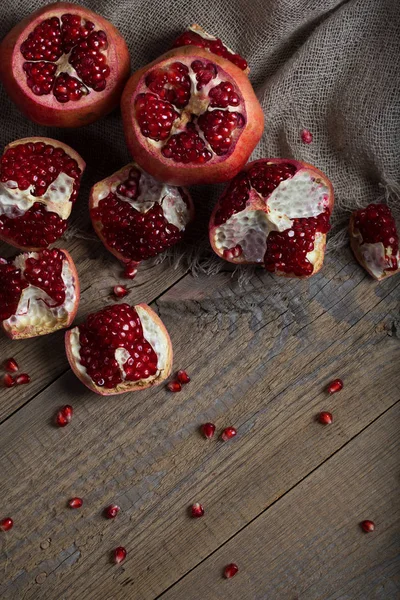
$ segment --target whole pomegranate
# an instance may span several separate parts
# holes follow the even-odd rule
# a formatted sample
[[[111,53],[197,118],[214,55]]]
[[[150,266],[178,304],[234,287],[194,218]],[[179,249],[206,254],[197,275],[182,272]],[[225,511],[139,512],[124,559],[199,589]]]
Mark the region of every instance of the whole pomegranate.
[[[126,43],[116,28],[104,18],[84,7],[66,1],[53,4],[48,4],[27,17],[13,28],[3,40],[0,46],[0,78],[7,92],[23,113],[30,119],[42,125],[62,127],[78,127],[92,122],[107,114],[118,105],[123,88],[130,71],[130,60]]]
[[[359,262],[373,278],[379,281],[399,272],[400,265],[399,239],[395,221],[389,207],[385,204],[371,204],[364,208],[352,213],[349,227],[351,246],[356,257]]]
[[[221,50],[218,54],[209,48],[210,44],[206,40],[204,46],[191,44],[175,47],[131,76],[125,88],[121,103],[124,130],[129,150],[137,163],[157,179],[175,185],[185,185],[227,181],[242,168],[261,137],[264,125],[263,112],[245,72],[230,59],[234,56],[221,44]],[[196,34],[200,40],[205,39]]]
[[[167,330],[158,316],[149,306],[142,304],[133,307],[124,303],[109,306],[98,312],[89,315],[85,323],[68,331],[65,339],[67,356],[74,373],[91,390],[101,395],[110,395],[139,390],[158,385],[168,377],[171,371],[172,359],[172,346]]]
[[[160,183],[141,169],[135,163],[131,163],[109,177],[93,186],[90,196],[90,212],[94,228],[108,250],[123,262],[136,263],[161,253],[182,239],[187,225],[193,218],[194,210],[192,201],[187,190]]]
[[[226,260],[238,264],[264,264],[266,269],[279,275],[295,277],[308,277],[319,271],[323,264],[326,241],[326,234],[330,228],[330,217],[334,202],[332,185],[323,173],[311,165],[290,159],[262,159],[249,163],[230,183],[217,204],[211,217],[209,227],[210,242],[215,252]]]
[[[49,138],[37,137],[18,140],[7,145],[0,161],[0,239],[5,241],[18,248],[36,250],[46,247],[61,237],[67,226],[67,221],[79,190],[81,176],[85,167],[85,163],[78,153],[65,144]]]
[[[66,250],[56,249],[46,249],[36,252],[28,252],[20,254],[12,260],[0,259],[0,320],[3,328],[8,336],[13,339],[28,338],[51,333],[57,330],[68,327],[72,323],[77,311],[80,293],[78,275],[71,256]]]

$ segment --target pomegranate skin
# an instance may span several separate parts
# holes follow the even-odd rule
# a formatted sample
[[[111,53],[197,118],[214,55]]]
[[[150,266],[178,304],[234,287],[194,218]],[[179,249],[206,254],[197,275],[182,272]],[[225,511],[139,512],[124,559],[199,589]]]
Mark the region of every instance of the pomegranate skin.
[[[236,175],[245,164],[261,137],[264,127],[264,117],[263,112],[246,73],[230,61],[201,48],[190,46],[182,46],[171,50],[133,74],[128,81],[123,93],[121,101],[121,109],[124,127],[124,132],[128,148],[137,163],[146,171],[158,180],[174,185],[185,185],[218,183],[227,181]],[[161,151],[155,150],[149,139],[142,135],[139,125],[136,121],[134,103],[137,96],[136,93],[149,70],[156,66],[161,68],[170,62],[170,58],[194,60],[198,59],[214,63],[234,79],[244,99],[246,115],[246,124],[232,151],[226,155],[225,160],[214,162],[210,161],[200,165],[170,162],[161,155]]]
[[[31,120],[41,125],[58,127],[73,128],[82,126],[92,123],[112,111],[118,104],[125,84],[130,72],[130,61],[129,52],[125,41],[119,32],[109,21],[85,7],[66,2],[60,2],[44,6],[21,21],[5,36],[0,45],[0,78],[8,94],[24,115]],[[108,39],[107,60],[111,68],[106,87],[103,91],[90,93],[76,101],[71,101],[64,104],[59,103],[52,94],[35,96],[26,83],[26,75],[22,67],[25,61],[20,51],[21,45],[38,24],[52,17],[60,17],[66,13],[72,13],[95,23],[97,30],[105,30]]]

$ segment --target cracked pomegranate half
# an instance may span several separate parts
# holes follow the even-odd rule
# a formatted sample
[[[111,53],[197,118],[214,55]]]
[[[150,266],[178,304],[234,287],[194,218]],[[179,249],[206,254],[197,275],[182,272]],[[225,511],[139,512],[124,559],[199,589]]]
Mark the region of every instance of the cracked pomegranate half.
[[[56,249],[45,249],[40,251],[21,253],[12,260],[0,259],[0,320],[3,328],[8,336],[13,339],[28,338],[48,334],[60,329],[68,327],[74,320],[78,307],[80,293],[78,275],[71,256],[66,250]]]
[[[93,185],[90,196],[90,212],[94,228],[108,250],[120,260],[127,263],[137,263],[161,253],[182,239],[187,225],[193,219],[194,211],[192,200],[186,189],[160,183],[139,168],[135,163],[131,163],[109,177]]]
[[[81,176],[85,167],[85,163],[78,153],[65,144],[49,138],[35,137],[15,141],[6,146],[4,153],[0,160],[0,239],[18,248],[36,250],[46,247],[60,238],[66,229],[68,219],[79,190]]]
[[[395,221],[389,207],[384,204],[371,204],[364,208],[352,213],[349,227],[351,247],[358,261],[374,279],[379,281],[400,272],[400,264],[399,239]]]
[[[23,113],[30,119],[42,125],[62,127],[78,127],[92,122],[107,114],[117,106],[130,70],[129,54],[125,41],[115,27],[104,18],[85,7],[65,2],[46,5],[16,25],[3,40],[0,46],[0,77],[7,92]]]
[[[230,183],[217,204],[210,219],[209,231],[211,244],[215,252],[227,261],[237,264],[263,264],[268,271],[280,275],[292,277],[308,277],[319,271],[323,264],[326,241],[326,235],[330,228],[330,218],[334,201],[332,185],[325,175],[313,166],[291,159],[262,159],[249,163]]]
[[[125,135],[130,152],[138,164],[157,179],[175,185],[186,185],[227,181],[242,168],[261,137],[264,125],[263,112],[245,72],[228,59],[212,53],[207,49],[191,45],[186,45],[171,50],[135,73],[129,80],[124,91],[121,104]]]
[[[124,303],[109,306],[98,312],[89,315],[85,323],[68,331],[66,335],[66,352],[71,367],[78,378],[91,390],[101,395],[111,395],[144,389],[148,387],[158,385],[170,375],[172,363],[172,345],[166,328],[156,313],[146,304],[131,306]]]

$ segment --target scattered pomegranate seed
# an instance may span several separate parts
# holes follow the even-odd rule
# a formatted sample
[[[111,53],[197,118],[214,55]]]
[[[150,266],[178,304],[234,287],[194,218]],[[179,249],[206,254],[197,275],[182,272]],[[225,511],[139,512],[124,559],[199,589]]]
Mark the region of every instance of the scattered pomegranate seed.
[[[200,503],[196,503],[191,506],[191,516],[194,518],[198,518],[204,516],[204,508]]]
[[[0,530],[5,531],[6,531],[10,530],[13,526],[13,521],[10,517],[6,517],[8,518],[5,518],[0,521]]]
[[[228,427],[224,429],[221,435],[221,439],[224,441],[227,441],[237,435],[237,430],[233,427]]]
[[[68,424],[69,424],[72,418],[73,412],[73,408],[69,405],[65,405],[57,412],[56,417],[56,424],[60,427],[64,427]]]
[[[172,392],[177,392],[181,391],[182,388],[180,383],[177,381],[172,381],[167,384],[167,388]]]
[[[343,381],[340,379],[336,379],[331,382],[330,383],[327,388],[327,392],[330,394],[333,394],[343,389]]]
[[[125,267],[124,274],[125,277],[130,279],[134,279],[138,271],[138,267],[139,263],[137,262],[131,262]]]
[[[128,290],[123,286],[118,285],[114,287],[113,290],[114,295],[118,298],[122,298],[126,296],[128,294]]]
[[[373,521],[369,520],[365,520],[361,522],[360,525],[363,531],[367,533],[372,532],[375,530],[375,524]]]
[[[112,519],[116,517],[120,510],[120,508],[119,506],[115,504],[112,504],[105,508],[104,513],[105,517],[109,519]]]
[[[319,413],[318,420],[320,423],[325,425],[330,424],[333,422],[333,415],[329,412],[323,411]]]
[[[309,130],[305,129],[303,129],[301,133],[301,138],[303,143],[310,144],[311,144],[313,140],[313,136],[311,132]]]
[[[6,374],[3,379],[3,382],[4,386],[9,388],[14,386],[16,382],[14,378],[9,374]]]
[[[212,423],[206,423],[201,426],[201,430],[203,434],[207,439],[211,439],[214,436],[216,428],[214,424]]]
[[[123,547],[117,547],[113,552],[114,563],[118,564],[124,561],[127,555],[127,552],[125,548]]]
[[[30,383],[31,379],[29,375],[25,373],[22,373],[15,378],[15,383],[18,385],[26,384]]]
[[[190,382],[191,380],[186,371],[182,370],[179,370],[177,374],[177,380],[182,384],[186,384]]]
[[[238,572],[238,567],[235,563],[231,563],[227,565],[224,570],[224,577],[228,579],[234,577]]]
[[[77,497],[73,498],[68,501],[68,506],[73,509],[76,509],[82,507],[83,503],[83,501],[81,498]]]
[[[11,372],[15,372],[19,370],[18,364],[14,358],[10,358],[5,361],[5,367],[6,371]]]

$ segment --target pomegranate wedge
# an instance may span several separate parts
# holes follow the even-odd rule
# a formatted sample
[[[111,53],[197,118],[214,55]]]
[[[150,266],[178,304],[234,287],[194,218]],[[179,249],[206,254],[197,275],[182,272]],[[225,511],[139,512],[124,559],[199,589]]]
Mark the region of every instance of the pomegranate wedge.
[[[172,359],[172,346],[167,330],[158,316],[149,306],[142,304],[133,307],[127,304],[115,304],[88,316],[86,322],[66,332],[66,351],[71,367],[79,379],[91,390],[101,395],[111,395],[144,389],[148,387],[158,385],[168,377],[171,371]]]

